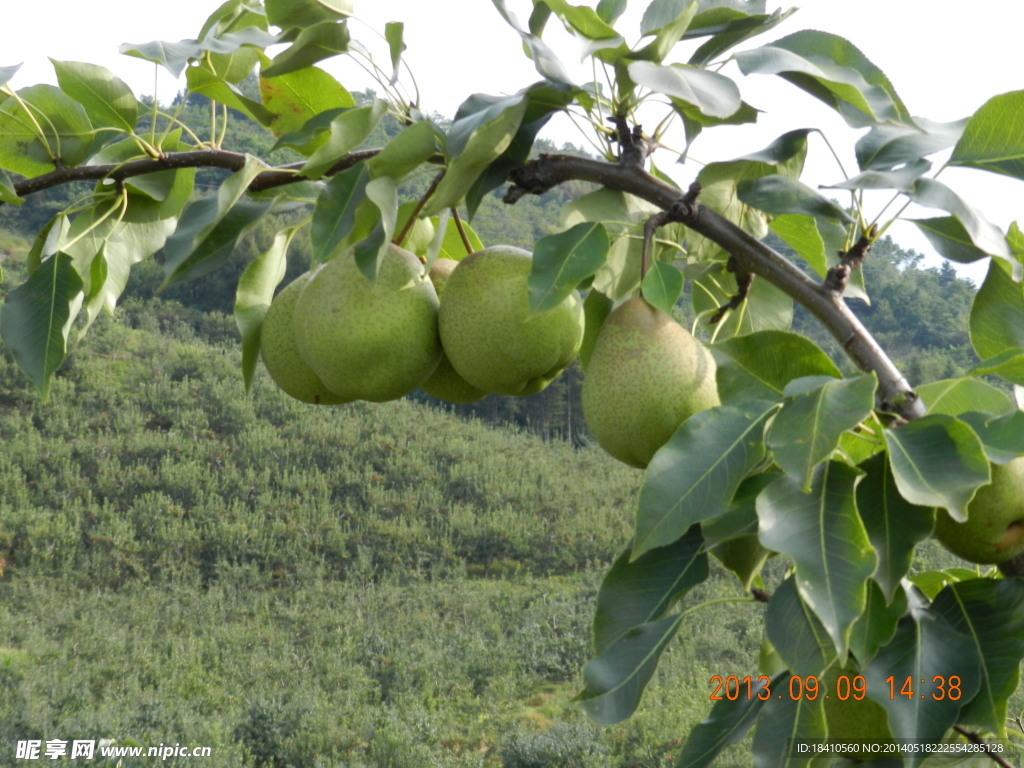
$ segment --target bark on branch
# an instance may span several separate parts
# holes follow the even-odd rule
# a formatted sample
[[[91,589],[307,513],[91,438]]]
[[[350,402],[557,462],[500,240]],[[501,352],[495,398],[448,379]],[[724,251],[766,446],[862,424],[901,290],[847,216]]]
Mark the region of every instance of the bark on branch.
[[[812,280],[790,261],[711,209],[698,202],[683,198],[678,190],[636,167],[569,155],[547,154],[510,173],[513,185],[504,200],[512,204],[527,194],[540,194],[566,181],[573,180],[587,181],[634,195],[672,213],[674,219],[715,242],[732,255],[743,270],[766,279],[810,311],[840,343],[850,358],[862,371],[875,373],[878,377],[882,408],[909,421],[925,415],[925,407],[897,367],[845,303],[840,292]]]

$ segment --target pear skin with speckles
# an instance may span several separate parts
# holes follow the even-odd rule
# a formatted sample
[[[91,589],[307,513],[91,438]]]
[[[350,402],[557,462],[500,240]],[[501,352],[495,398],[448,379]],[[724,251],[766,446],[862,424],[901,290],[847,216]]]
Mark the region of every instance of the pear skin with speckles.
[[[493,246],[476,252],[463,259],[446,280],[439,318],[439,329],[445,353],[458,374],[472,385],[489,393],[514,396],[528,396],[540,392],[577,357],[584,331],[584,319],[581,299],[575,290],[555,307],[538,313],[530,313],[528,280],[532,267],[532,254],[511,246]]]
[[[302,358],[298,350],[294,329],[294,310],[300,293],[313,274],[307,273],[295,279],[275,296],[265,316],[260,337],[261,355],[264,365],[272,379],[282,391],[294,398],[307,403],[327,405],[345,403],[345,399],[330,391]]]
[[[415,255],[392,244],[381,260],[376,280],[372,282],[359,269],[352,252],[338,254],[315,272],[299,296],[295,310],[295,324],[299,353],[329,390],[346,399],[382,402],[399,398],[419,387],[434,371],[441,357],[441,348],[437,330],[438,298],[422,264]]]
[[[991,465],[991,483],[979,488],[967,507],[967,521],[962,523],[954,521],[944,509],[937,510],[934,535],[947,550],[967,561],[980,564],[995,564],[1009,560],[1024,552],[1024,456],[1020,456],[1003,465],[995,464]]]
[[[706,348],[678,323],[639,296],[616,307],[603,323],[587,368],[582,389],[582,404],[584,416],[591,433],[604,450],[617,459],[633,467],[644,468],[657,451],[689,416],[719,404],[714,360]]]

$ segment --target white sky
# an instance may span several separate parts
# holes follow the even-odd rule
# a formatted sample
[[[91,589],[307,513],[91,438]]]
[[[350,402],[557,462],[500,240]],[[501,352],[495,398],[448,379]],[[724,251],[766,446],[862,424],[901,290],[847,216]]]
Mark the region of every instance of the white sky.
[[[803,0],[794,16],[760,40],[746,43],[740,51],[803,28],[821,29],[847,37],[888,75],[912,114],[943,122],[968,116],[993,95],[1024,88],[1024,70],[1019,61],[1019,31],[1007,16],[1007,0],[859,0],[855,4],[830,0]],[[25,63],[13,82],[16,87],[54,79],[47,57],[103,64],[129,83],[138,95],[153,93],[154,66],[116,53],[120,42],[174,41],[196,36],[205,19],[220,3],[216,0],[179,0],[171,6],[154,6],[135,0],[36,0],[9,3],[0,35],[0,66]],[[408,62],[415,72],[425,111],[452,115],[462,99],[473,92],[512,93],[539,79],[531,63],[522,54],[518,36],[507,27],[488,0],[446,0],[441,4],[418,0],[355,0],[356,15],[380,31],[386,21],[405,21]],[[784,131],[804,127],[822,128],[846,159],[848,173],[856,172],[852,151],[857,135],[826,107],[776,78],[757,76],[745,78],[732,69],[746,100],[766,112],[755,126],[708,133],[695,144],[691,156],[702,161],[730,159],[765,146]],[[1024,217],[1021,183],[980,172],[949,169],[940,177],[1002,228]],[[820,140],[812,140],[809,184],[836,182],[840,177]],[[896,225],[890,232],[899,243],[930,255],[932,250],[912,225]],[[354,66],[326,64],[351,91],[372,85]],[[584,138],[570,124],[552,122],[549,138],[584,145]],[[578,48],[572,40],[555,37],[556,50],[570,68],[578,64]],[[158,95],[165,102],[180,88],[166,71],[160,70]],[[662,160],[684,186],[697,173],[696,165],[674,166]],[[508,5],[525,20],[531,7],[527,0],[508,0]],[[368,45],[373,39],[366,27],[355,25],[353,35]],[[632,18],[639,18],[647,0],[633,0]],[[934,210],[916,211],[916,216],[945,215]]]

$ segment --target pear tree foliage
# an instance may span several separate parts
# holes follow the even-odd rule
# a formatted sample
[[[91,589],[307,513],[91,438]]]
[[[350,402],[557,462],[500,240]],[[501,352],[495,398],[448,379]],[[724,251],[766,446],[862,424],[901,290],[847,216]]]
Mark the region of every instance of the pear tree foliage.
[[[29,254],[25,281],[11,290],[0,312],[2,339],[43,398],[71,346],[101,313],[114,311],[132,266],[159,253],[166,286],[203,278],[222,265],[256,223],[278,213],[282,231],[240,277],[235,308],[244,354],[239,396],[251,384],[259,360],[261,328],[298,232],[308,230],[315,268],[341,252],[354,259],[362,278],[373,279],[395,241],[430,265],[441,256],[458,259],[481,245],[468,224],[484,197],[502,188],[507,204],[571,180],[591,182],[594,190],[567,205],[557,234],[538,241],[529,279],[531,307],[540,312],[578,290],[588,297],[587,323],[600,323],[612,307],[640,294],[662,310],[689,300],[715,363],[719,397],[688,418],[650,458],[636,508],[635,535],[608,570],[595,602],[593,657],[583,670],[578,703],[597,723],[618,723],[635,712],[666,648],[700,616],[691,591],[708,578],[710,555],[738,575],[735,613],[764,626],[763,652],[720,688],[703,723],[682,723],[681,766],[710,766],[723,748],[751,733],[754,766],[806,764],[788,751],[794,740],[843,739],[823,699],[837,678],[884,710],[878,742],[955,742],[976,747],[971,765],[1009,764],[997,748],[1023,741],[1010,707],[1024,650],[1024,522],[1024,416],[1024,233],[998,229],[939,175],[948,166],[1024,179],[1024,90],[994,95],[976,113],[946,124],[911,115],[890,79],[844,36],[799,28],[799,15],[761,0],[517,0],[491,0],[509,27],[508,56],[528,55],[538,75],[512,95],[468,94],[451,123],[440,124],[420,103],[406,62],[401,19],[380,30],[383,55],[374,58],[350,0],[227,0],[202,25],[195,39],[122,46],[123,54],[152,62],[213,103],[208,141],[200,140],[172,109],[141,101],[115,73],[93,64],[54,60],[57,85],[9,86],[18,66],[0,66],[0,205],[16,205],[44,189],[86,181],[87,191],[41,230]],[[962,379],[910,384],[850,311],[846,301],[868,298],[856,268],[908,202],[934,212],[912,221],[942,256],[958,263],[987,261],[989,270],[971,311],[970,336],[980,362]],[[690,146],[720,127],[756,122],[759,112],[740,95],[768,77],[779,78],[840,114],[849,131],[827,140],[853,148],[859,167],[821,191],[801,181],[809,146],[824,137],[795,114],[793,128],[753,154],[688,163]],[[942,529],[961,537],[995,536],[997,555],[980,565],[932,573],[913,568],[914,548]],[[224,145],[224,121],[243,113],[303,159],[280,167]],[[588,130],[595,156],[530,153],[548,120],[565,112]],[[794,301],[807,309],[840,341],[857,373],[845,376],[823,350],[790,330]],[[378,77],[380,96],[360,104],[323,63],[337,56],[355,58]],[[562,63],[552,29],[582,42],[595,81],[576,82]],[[376,126],[388,118],[402,126],[384,146],[366,146]],[[786,562],[782,583],[766,583],[761,571],[770,557]],[[195,187],[200,167],[224,170],[215,190]],[[421,199],[405,199],[406,181],[431,180]],[[908,751],[888,764],[914,766],[929,762],[925,754]],[[794,261],[765,244],[770,233],[793,249]],[[814,764],[849,764],[829,755]]]

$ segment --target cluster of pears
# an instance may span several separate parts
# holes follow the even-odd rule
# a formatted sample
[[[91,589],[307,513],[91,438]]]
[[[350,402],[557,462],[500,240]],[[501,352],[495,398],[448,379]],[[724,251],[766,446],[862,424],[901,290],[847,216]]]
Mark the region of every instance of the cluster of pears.
[[[419,388],[442,400],[471,403],[489,393],[524,396],[539,392],[576,358],[583,335],[583,312],[579,295],[574,293],[553,309],[538,314],[529,313],[527,280],[533,263],[529,252],[501,245],[475,252],[460,262],[439,258],[428,273],[418,257],[394,244],[383,255],[375,282],[368,279],[359,268],[351,251],[339,254],[315,270],[300,277],[278,293],[267,312],[261,334],[261,356],[271,378],[287,395],[312,404],[337,404],[360,400],[379,402],[397,399]]]

